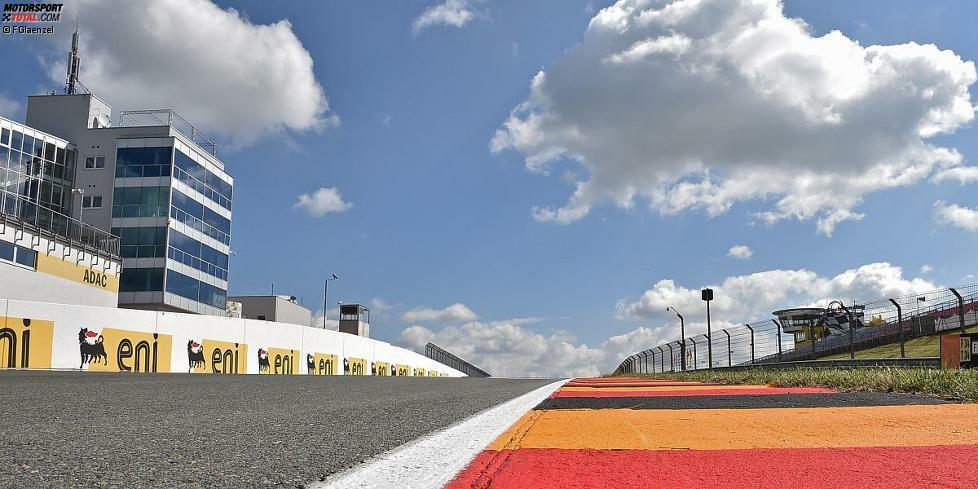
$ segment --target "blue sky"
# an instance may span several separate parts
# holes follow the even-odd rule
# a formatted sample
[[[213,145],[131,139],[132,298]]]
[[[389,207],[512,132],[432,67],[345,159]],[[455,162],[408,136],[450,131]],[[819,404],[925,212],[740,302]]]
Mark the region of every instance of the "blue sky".
[[[287,293],[297,295],[314,310],[321,308],[322,278],[333,272],[342,278],[330,285],[330,300],[374,304],[373,336],[415,347],[429,339],[504,373],[597,372],[617,364],[621,356],[677,335],[661,304],[672,302],[698,327],[702,306],[690,296],[703,285],[716,285],[729,301],[753,303],[719,308],[719,320],[733,323],[765,318],[770,309],[832,298],[856,299],[975,281],[976,259],[974,178],[935,177],[945,167],[968,167],[978,154],[974,125],[967,116],[950,117],[950,128],[924,142],[960,153],[903,184],[858,190],[860,201],[844,208],[863,217],[837,221],[828,233],[817,224],[833,208],[831,203],[767,222],[761,217],[783,197],[773,194],[734,197],[715,212],[703,201],[685,206],[675,192],[658,204],[642,182],[627,206],[615,204],[631,181],[662,176],[647,167],[671,163],[620,130],[600,149],[603,131],[590,131],[585,143],[559,143],[562,119],[540,132],[565,151],[542,167],[526,161],[547,148],[517,142],[492,150],[493,138],[531,93],[530,82],[543,69],[554,108],[530,107],[566,118],[577,109],[607,119],[609,134],[620,111],[629,129],[656,131],[690,115],[683,104],[661,110],[630,110],[629,97],[658,82],[659,70],[635,70],[622,82],[609,80],[614,70],[588,68],[588,22],[611,1],[451,1],[375,2],[222,2],[199,13],[203,20],[186,28],[212,29],[206,15],[225,15],[246,37],[214,35],[213,44],[248,43],[249,30],[287,20],[294,39],[283,33],[282,59],[305,50],[312,61],[311,81],[295,66],[258,57],[261,49],[239,51],[242,74],[164,56],[136,58],[109,43],[109,34],[85,23],[102,11],[144,22],[150,16],[121,4],[80,3],[83,37],[91,47],[82,53],[82,80],[118,110],[139,108],[141,87],[126,86],[91,58],[129,60],[129,71],[166,68],[173,76],[160,91],[174,99],[145,101],[170,106],[219,135],[222,157],[236,180],[230,294]],[[968,61],[978,58],[978,33],[971,27],[978,5],[960,1],[784,1],[784,17],[803,19],[814,38],[835,30],[861,45],[935,44],[962,59],[940,61],[967,73]],[[7,70],[0,90],[0,112],[22,119],[26,96],[55,87],[67,24],[55,39],[2,37],[0,55]],[[612,172],[601,158],[634,144],[639,157],[624,158],[629,167],[589,202],[586,215],[564,222],[548,220],[532,210],[564,208],[578,184],[597,171]],[[183,94],[224,82],[228,93],[249,84],[274,86],[275,95],[255,113],[250,126],[237,114],[233,130],[221,125],[222,95],[198,98]],[[346,204],[317,217],[295,203],[323,188]],[[813,158],[798,167],[846,179],[846,169]],[[853,129],[870,131],[901,124],[867,97],[879,120]],[[464,21],[446,14],[420,30],[413,27],[421,16],[441,6],[447,14],[469,13]],[[308,89],[319,83],[329,108],[308,113]],[[720,181],[742,168],[725,161],[702,161]],[[770,178],[791,179],[793,159],[779,160]],[[148,52],[168,52],[152,35],[133,41]],[[204,42],[194,56],[211,60],[228,54]],[[621,97],[586,92],[614,86],[634,87]],[[691,131],[687,148],[709,147],[714,142]],[[736,244],[750,247],[750,258],[727,256]],[[969,102],[974,105],[975,84],[959,80]],[[621,109],[587,107],[588,101],[622,103]],[[780,136],[750,135],[778,149]],[[821,193],[850,192],[833,181]],[[772,271],[805,271],[809,274],[755,275]],[[763,171],[748,161],[742,167],[763,177]],[[692,56],[687,49],[660,63]],[[695,183],[704,177],[694,172],[681,177]],[[571,352],[565,362],[549,360],[561,352]],[[716,105],[718,120],[732,113]],[[897,70],[896,80],[917,78]],[[231,99],[237,108],[250,99]],[[921,139],[900,133],[892,138]],[[166,12],[166,1],[153,6]]]

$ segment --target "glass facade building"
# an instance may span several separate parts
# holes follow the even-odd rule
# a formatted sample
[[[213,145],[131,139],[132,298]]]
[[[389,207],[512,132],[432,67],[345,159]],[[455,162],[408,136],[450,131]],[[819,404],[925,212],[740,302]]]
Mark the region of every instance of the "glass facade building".
[[[76,154],[74,147],[64,140],[9,120],[4,119],[0,131],[0,189],[5,196],[21,196],[46,208],[61,214],[70,215],[72,204],[72,187]]]
[[[121,237],[121,252],[125,265],[120,285],[120,303],[143,304],[150,297],[162,296],[162,303],[179,309],[214,314],[226,309],[229,264],[233,183],[229,175],[194,146],[176,137],[164,138],[129,138],[116,141],[116,147],[112,204],[112,233]]]

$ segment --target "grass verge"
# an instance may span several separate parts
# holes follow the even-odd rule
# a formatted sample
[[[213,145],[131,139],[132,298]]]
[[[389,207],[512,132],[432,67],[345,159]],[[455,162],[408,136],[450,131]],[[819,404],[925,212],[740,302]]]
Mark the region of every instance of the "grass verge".
[[[756,369],[736,371],[713,370],[648,375],[644,377],[661,379],[710,381],[728,384],[759,384],[783,387],[821,386],[848,391],[917,393],[951,399],[978,402],[978,370],[949,370],[929,368],[904,368],[875,367],[871,368],[809,368],[787,369]]]
[[[958,330],[940,332],[930,335],[907,340],[905,344],[906,356],[910,358],[923,357],[938,357],[940,353],[940,337],[945,334],[958,332]],[[858,359],[867,358],[871,359],[896,358],[900,357],[899,342],[895,342],[868,349],[857,351],[854,356]],[[818,358],[821,360],[842,359],[849,359],[850,356],[848,352]],[[965,330],[970,333],[978,332],[978,326],[973,326]]]

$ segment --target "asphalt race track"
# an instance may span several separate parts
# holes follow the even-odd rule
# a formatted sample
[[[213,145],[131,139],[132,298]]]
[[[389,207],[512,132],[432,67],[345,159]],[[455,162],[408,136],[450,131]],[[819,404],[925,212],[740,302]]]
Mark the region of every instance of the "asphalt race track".
[[[0,487],[213,487],[296,486],[317,480],[423,435],[551,382],[545,380],[352,377],[259,376],[255,375],[105,374],[71,372],[0,371],[0,414],[3,424],[0,447]]]

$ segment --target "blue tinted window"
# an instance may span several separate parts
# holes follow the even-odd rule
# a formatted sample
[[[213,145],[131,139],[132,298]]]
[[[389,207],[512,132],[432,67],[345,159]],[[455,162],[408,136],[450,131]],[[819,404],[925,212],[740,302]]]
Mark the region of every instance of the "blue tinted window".
[[[120,292],[132,292],[159,291],[163,291],[163,279],[164,271],[160,268],[125,268],[120,279]]]
[[[226,307],[226,291],[171,270],[167,270],[166,291],[174,294],[218,308],[222,309]]]
[[[34,138],[30,136],[24,135],[23,138],[23,143],[22,150],[24,153],[32,155],[33,153]]]
[[[11,148],[19,150],[21,148],[23,140],[23,134],[18,131],[14,130],[11,134],[11,138],[10,143]]]
[[[10,261],[14,261],[14,245],[0,240],[0,259]]]
[[[140,177],[153,177],[170,174],[172,147],[149,147],[147,148],[118,148],[117,155],[116,178]]]
[[[15,261],[20,264],[32,268],[34,268],[36,264],[36,251],[24,247],[16,246],[16,252]]]
[[[5,128],[0,131],[0,144],[9,145],[10,141],[10,130]]]
[[[227,255],[177,231],[170,230],[170,245],[171,249],[168,255],[171,259],[224,280],[227,280],[228,259]]]
[[[232,186],[223,180],[216,174],[209,171],[203,166],[193,160],[179,150],[174,154],[174,165],[184,174],[176,174],[181,181],[217,203],[223,207],[230,209],[232,194]]]

